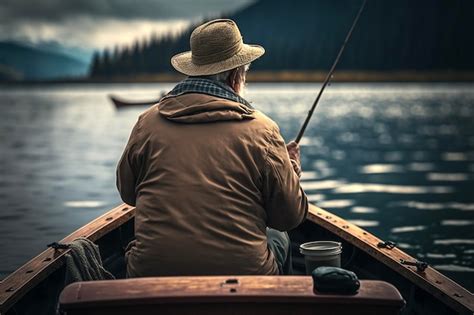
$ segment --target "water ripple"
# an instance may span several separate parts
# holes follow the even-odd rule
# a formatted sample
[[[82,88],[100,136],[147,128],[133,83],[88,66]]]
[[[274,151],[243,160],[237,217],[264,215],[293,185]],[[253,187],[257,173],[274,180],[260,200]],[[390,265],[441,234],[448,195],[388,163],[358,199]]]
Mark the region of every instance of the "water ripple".
[[[325,197],[323,194],[307,194],[308,201],[313,203],[316,202],[320,201],[326,198]]]
[[[438,203],[432,203],[413,201],[402,201],[400,202],[393,202],[388,205],[391,207],[396,206],[400,206],[422,210],[435,210],[452,209],[466,211],[474,211],[474,203],[460,203],[456,202]]]
[[[464,161],[468,160],[468,155],[462,152],[446,152],[442,154],[441,159],[445,161]]]
[[[305,180],[318,179],[319,177],[319,176],[318,172],[314,171],[303,171],[300,178],[302,181]]]
[[[64,203],[64,206],[72,208],[97,208],[102,206],[106,204],[105,203],[101,201],[89,200],[82,200],[80,201],[68,201]]]
[[[456,258],[457,256],[455,254],[451,253],[444,254],[436,253],[426,253],[426,255],[424,255],[428,258],[435,259],[445,259]]]
[[[397,247],[404,249],[419,249],[420,247],[419,245],[415,245],[401,242],[398,242],[397,245]]]
[[[474,239],[443,239],[439,240],[434,240],[434,244],[437,245],[450,245],[463,244],[467,244],[471,245],[474,244]]]
[[[405,226],[392,228],[391,231],[393,233],[400,233],[413,232],[425,230],[427,227],[425,226],[420,225],[416,226]]]
[[[454,272],[474,272],[474,268],[469,267],[465,266],[461,266],[452,264],[449,264],[445,265],[435,265],[432,267],[438,270]]]
[[[357,206],[351,208],[351,212],[354,213],[366,214],[371,213],[376,213],[378,212],[377,209],[369,207]]]
[[[429,173],[425,176],[427,176],[427,180],[432,181],[464,181],[469,180],[469,174],[463,173],[436,173],[432,172],[434,173]]]
[[[318,204],[319,207],[331,209],[332,208],[344,208],[349,207],[355,204],[355,202],[354,200],[342,199],[340,200],[330,200],[320,201]]]
[[[409,163],[407,166],[408,169],[412,171],[419,172],[430,171],[434,169],[435,167],[436,166],[432,163],[412,162],[414,163]]]
[[[369,174],[388,173],[400,173],[404,172],[404,168],[400,165],[392,164],[371,164],[363,166],[360,168],[360,172],[364,174]]]
[[[448,226],[463,226],[474,225],[474,220],[442,220],[441,223],[441,225]]]
[[[358,226],[363,227],[374,227],[379,226],[379,221],[371,220],[364,220],[359,219],[355,220],[347,220],[350,222]]]
[[[339,193],[363,193],[372,192],[379,193],[402,194],[444,194],[451,193],[455,190],[451,187],[445,186],[415,186],[393,185],[386,184],[368,183],[353,183],[341,186],[334,189],[334,192]]]
[[[344,185],[346,182],[342,180],[323,180],[321,181],[311,181],[301,182],[301,185],[304,190],[316,190],[333,189],[340,186]]]
[[[384,158],[384,160],[391,162],[403,160],[403,156],[402,152],[396,151],[392,151],[394,152],[389,152],[385,153]]]

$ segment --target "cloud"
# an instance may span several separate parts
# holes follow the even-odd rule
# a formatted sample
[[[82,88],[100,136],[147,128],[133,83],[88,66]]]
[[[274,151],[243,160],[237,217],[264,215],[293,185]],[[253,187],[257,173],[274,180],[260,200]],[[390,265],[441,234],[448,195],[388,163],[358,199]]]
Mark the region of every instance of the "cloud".
[[[102,18],[129,19],[143,19],[152,20],[175,19],[190,19],[200,16],[214,15],[220,13],[233,11],[252,2],[252,0],[144,0],[137,1],[125,0],[75,0],[71,1],[59,0],[3,0],[0,4],[0,17],[1,21],[22,19],[30,21],[62,21],[82,16]]]
[[[8,26],[11,30],[5,33],[11,36],[0,36],[0,40],[10,39],[36,44],[34,43],[48,42],[52,41],[60,43],[65,46],[76,47],[97,48],[101,49],[106,47],[110,48],[116,45],[132,44],[136,39],[148,38],[151,34],[176,34],[180,32],[190,25],[192,21],[186,20],[172,20],[158,21],[138,20],[126,21],[115,19],[105,19],[99,22],[94,19],[82,18],[66,21],[61,24],[46,22],[32,22],[25,24],[13,24]]]
[[[253,2],[254,0],[144,0],[137,1],[123,0],[0,0],[0,40],[10,39],[30,42],[55,41],[70,46],[97,48],[111,47],[116,44],[125,44],[133,42],[133,40],[149,36],[152,32],[158,35],[170,32],[175,33],[180,32],[194,21],[228,12],[232,12]]]

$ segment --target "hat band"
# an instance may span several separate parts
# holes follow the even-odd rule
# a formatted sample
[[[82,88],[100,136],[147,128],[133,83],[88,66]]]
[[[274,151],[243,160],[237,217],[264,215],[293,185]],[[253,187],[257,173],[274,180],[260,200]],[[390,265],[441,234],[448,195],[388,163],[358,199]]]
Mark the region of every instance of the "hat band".
[[[218,52],[206,55],[197,55],[194,53],[192,53],[192,63],[199,65],[205,65],[214,63],[222,61],[228,59],[233,56],[240,52],[243,46],[242,36],[238,41],[228,48],[222,51],[218,51]]]

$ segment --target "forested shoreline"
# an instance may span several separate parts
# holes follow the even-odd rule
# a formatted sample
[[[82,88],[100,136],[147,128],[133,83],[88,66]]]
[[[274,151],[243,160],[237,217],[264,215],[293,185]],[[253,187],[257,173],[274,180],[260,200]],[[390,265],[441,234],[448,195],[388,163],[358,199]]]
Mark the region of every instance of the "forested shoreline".
[[[456,72],[474,72],[474,42],[470,38],[474,24],[474,2],[459,0],[401,0],[399,1],[370,1],[339,65],[338,70],[357,73],[415,73],[419,71],[428,73],[444,73],[439,78],[452,76]],[[266,55],[252,65],[253,71],[262,73],[271,71],[286,72],[316,72],[328,70],[341,44],[360,3],[353,0],[332,1],[328,0],[317,0],[283,1],[261,0],[240,11],[225,17],[233,18],[240,27],[245,42],[262,44],[266,50]],[[194,24],[177,36],[152,37],[145,40],[137,41],[130,46],[120,46],[95,53],[91,64],[90,79],[113,78],[165,76],[174,72],[169,60],[176,53],[189,50],[189,36],[195,26]]]

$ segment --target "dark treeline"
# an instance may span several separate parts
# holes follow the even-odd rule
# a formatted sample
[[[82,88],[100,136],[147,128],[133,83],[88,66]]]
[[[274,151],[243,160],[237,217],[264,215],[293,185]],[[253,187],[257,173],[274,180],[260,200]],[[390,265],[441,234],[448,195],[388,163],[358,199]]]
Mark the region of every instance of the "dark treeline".
[[[472,39],[474,27],[474,1],[462,0],[373,0],[368,2],[366,9],[339,65],[339,69],[387,71],[400,70],[474,70],[474,43]],[[298,0],[294,1],[274,0],[261,0],[229,17],[236,21],[240,28],[245,42],[262,44],[266,50],[266,55],[251,66],[255,70],[328,70],[361,3],[355,0]],[[178,36],[172,37],[153,37],[145,41],[138,41],[130,47],[118,47],[113,51],[107,50],[95,54],[91,67],[91,77],[124,76],[173,72],[169,59],[175,54],[189,49],[189,37],[194,25]]]

